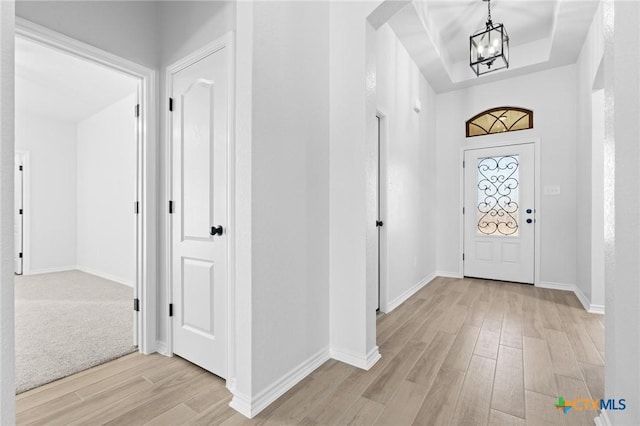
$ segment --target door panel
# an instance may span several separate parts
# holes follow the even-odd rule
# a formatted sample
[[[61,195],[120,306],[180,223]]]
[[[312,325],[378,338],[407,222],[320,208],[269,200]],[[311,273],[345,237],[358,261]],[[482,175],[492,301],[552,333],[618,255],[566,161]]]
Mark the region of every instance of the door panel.
[[[173,279],[173,352],[222,377],[226,377],[227,232],[213,235],[212,228],[222,226],[226,231],[227,221],[227,153],[228,131],[228,48],[225,47],[174,74],[172,81],[173,115],[172,119],[173,175],[172,193],[174,201],[172,257]]]
[[[464,276],[528,283],[534,283],[535,210],[534,205],[535,184],[534,149],[533,143],[509,146],[465,151],[465,197]]]

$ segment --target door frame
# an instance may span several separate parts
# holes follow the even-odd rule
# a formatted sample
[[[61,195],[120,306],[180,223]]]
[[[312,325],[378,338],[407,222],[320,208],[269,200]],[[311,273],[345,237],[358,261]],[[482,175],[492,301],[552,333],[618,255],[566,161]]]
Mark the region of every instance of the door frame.
[[[28,275],[30,268],[30,256],[28,255],[30,247],[29,245],[30,237],[29,214],[30,216],[30,197],[28,196],[30,189],[30,182],[29,178],[30,166],[30,152],[23,150],[15,150],[15,155],[21,155],[22,157],[23,168],[22,175],[22,206],[23,210],[22,221],[22,251],[23,255],[22,262],[22,275]]]
[[[224,48],[228,48],[228,115],[227,162],[227,222],[225,231],[227,238],[227,302],[226,310],[227,324],[227,388],[235,376],[235,251],[235,118],[235,59],[234,32],[228,32],[214,41],[184,57],[167,67],[165,74],[165,95],[164,110],[167,118],[165,122],[165,196],[165,207],[173,197],[172,137],[173,123],[169,111],[169,99],[173,89],[172,78],[175,74],[202,59]],[[162,353],[173,357],[173,318],[168,315],[168,306],[173,301],[172,256],[173,232],[172,219],[167,207],[166,211],[164,256],[165,262],[165,299],[167,303],[167,307],[164,312],[165,320],[167,348]]]
[[[517,145],[534,144],[534,198],[535,220],[534,245],[534,286],[540,286],[540,239],[543,214],[540,207],[541,197],[541,190],[540,141],[540,137],[531,137],[524,139],[510,139],[496,140],[478,143],[474,142],[465,141],[465,145],[460,148],[459,155],[459,227],[460,231],[459,240],[459,265],[460,277],[464,277],[464,264],[463,255],[465,251],[464,241],[465,239],[465,230],[463,209],[465,200],[465,170],[463,166],[466,151],[491,148],[507,147]]]
[[[385,223],[382,228],[378,228],[378,270],[379,296],[380,312],[385,314],[389,310],[387,282],[388,284],[388,275],[387,236],[386,229],[388,212],[387,205],[387,197],[383,196],[383,188],[387,188],[387,157],[388,127],[388,114],[380,107],[376,107],[376,117],[380,119],[379,140],[377,150],[377,176],[379,183],[379,191],[376,202],[380,216]]]
[[[29,256],[26,255],[29,249],[29,239],[30,235],[29,218],[30,207],[28,194],[30,190],[29,173],[30,169],[29,164],[29,151],[24,151],[20,149],[15,149],[15,156],[22,155],[22,275],[27,275],[30,270]]]
[[[138,101],[140,105],[140,115],[137,124],[137,175],[136,190],[140,213],[136,216],[137,224],[136,247],[136,284],[134,288],[134,298],[140,299],[140,309],[137,319],[136,331],[139,352],[146,354],[155,352],[157,344],[156,333],[156,285],[157,265],[156,254],[157,226],[156,187],[157,183],[156,144],[156,71],[24,19],[16,16],[15,36],[31,41],[138,79]]]

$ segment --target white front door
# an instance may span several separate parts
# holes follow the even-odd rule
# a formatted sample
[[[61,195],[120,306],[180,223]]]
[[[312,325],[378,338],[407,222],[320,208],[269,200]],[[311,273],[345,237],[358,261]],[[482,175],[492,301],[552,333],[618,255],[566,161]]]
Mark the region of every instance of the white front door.
[[[228,88],[229,47],[225,47],[172,74],[172,109],[173,213],[172,218],[173,352],[219,376],[226,378],[227,296],[227,145],[229,133]]]
[[[464,276],[534,284],[535,202],[535,153],[533,143],[508,146],[469,150],[465,151],[464,169],[465,191],[464,220]]]
[[[23,274],[23,220],[24,216],[23,203],[24,178],[23,180],[24,154],[15,154],[15,161],[14,194],[14,245],[15,249],[14,258],[14,272],[19,275]]]

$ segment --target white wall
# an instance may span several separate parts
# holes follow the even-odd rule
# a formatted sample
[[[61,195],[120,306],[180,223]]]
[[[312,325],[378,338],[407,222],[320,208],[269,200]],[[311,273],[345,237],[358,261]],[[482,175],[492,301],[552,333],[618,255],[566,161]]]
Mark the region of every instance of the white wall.
[[[640,410],[638,406],[640,395],[640,335],[637,328],[640,323],[640,240],[640,167],[640,146],[637,141],[640,130],[640,8],[639,2],[610,1],[604,2],[605,102],[605,206],[606,229],[605,238],[605,308],[606,312],[605,335],[605,398],[626,399],[628,407],[623,411],[608,410],[604,414],[612,425],[640,425]]]
[[[14,45],[15,41],[14,30],[14,0],[0,1],[0,176],[0,336],[0,424],[10,425],[15,423],[15,367],[14,344],[15,333],[14,310],[15,301],[14,294],[14,243],[13,239],[14,219],[14,200],[13,196],[14,174],[14,143],[15,139],[14,124],[14,82],[15,56]]]
[[[24,111],[16,111],[16,149],[29,152],[29,162],[24,171],[30,183],[29,193],[24,193],[29,207],[24,216],[29,232],[24,236],[30,239],[24,243],[26,248],[24,263],[28,268],[25,273],[36,273],[57,270],[73,269],[76,265],[77,253],[77,176],[76,169],[77,159],[76,128],[75,123],[63,122]]]
[[[386,300],[381,300],[381,308],[394,307],[428,278],[432,278],[435,273],[436,193],[435,95],[432,89],[390,27],[384,24],[378,31],[376,82],[377,105],[386,113],[386,147],[383,151],[381,163],[386,171],[382,184],[383,215],[386,252],[385,282],[387,287]],[[418,114],[413,109],[417,99],[422,105],[422,111]]]
[[[79,269],[131,286],[135,284],[136,262],[135,254],[136,244],[136,219],[133,213],[133,204],[136,199],[136,126],[133,108],[136,103],[136,95],[132,94],[76,124],[77,126],[77,264]]]
[[[603,56],[603,7],[600,3],[577,61],[577,137],[580,142],[576,154],[576,180],[580,183],[577,187],[577,209],[579,213],[576,218],[577,231],[576,286],[584,296],[587,306],[591,305],[604,307],[604,274],[603,211],[604,207],[603,192],[603,169],[602,140],[605,131],[601,129],[601,139],[594,139],[593,134],[596,124],[593,115],[593,94],[594,84]],[[603,121],[604,104],[600,103],[600,117]]]
[[[252,343],[253,393],[257,394],[299,365],[322,351],[328,358],[329,330],[329,94],[327,90],[329,83],[329,4],[325,2],[258,2],[254,4],[253,49],[253,75],[252,218],[252,291],[253,339]]]
[[[73,38],[118,55],[137,63],[152,68],[157,67],[159,61],[158,25],[158,2],[146,1],[23,1],[16,3],[16,15],[56,31]]]
[[[558,185],[561,189],[560,195],[554,196],[542,195],[536,221],[541,228],[541,241],[540,280],[544,282],[571,285],[576,284],[576,107],[576,65],[571,65],[439,95],[437,99],[437,224],[438,270],[450,273],[461,273],[459,266],[462,251],[460,245],[460,147],[492,141],[516,141],[525,139],[540,138],[541,148],[541,186]],[[478,113],[493,107],[506,105],[524,107],[534,111],[534,129],[465,139],[465,122]]]
[[[375,85],[371,84],[375,71],[375,52],[372,57],[373,70],[367,69],[367,35],[375,48],[376,35],[365,20],[376,5],[368,2],[330,2],[330,205],[329,209],[330,221],[330,336],[332,357],[348,362],[366,366],[370,354],[378,354],[375,342],[375,307],[377,303],[377,283],[367,281],[367,223],[372,229],[368,232],[375,232],[374,207],[368,218],[367,203],[375,204],[377,200],[367,200],[367,166],[375,165],[375,155],[368,164],[367,151],[367,137],[368,125],[375,126]],[[372,123],[367,122],[367,96],[372,96]],[[363,80],[369,71],[370,85],[364,86]]]

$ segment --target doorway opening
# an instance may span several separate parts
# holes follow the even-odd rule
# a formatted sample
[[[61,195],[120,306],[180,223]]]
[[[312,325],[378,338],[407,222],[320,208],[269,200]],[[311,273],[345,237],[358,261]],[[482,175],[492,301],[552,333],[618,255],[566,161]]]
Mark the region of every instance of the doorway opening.
[[[16,254],[16,392],[21,392],[138,350],[148,353],[155,345],[155,328],[151,334],[145,317],[149,299],[148,272],[155,262],[148,262],[148,218],[156,209],[146,205],[149,182],[147,178],[151,114],[147,114],[153,72],[30,22],[16,19],[16,160],[16,238],[18,250]]]

